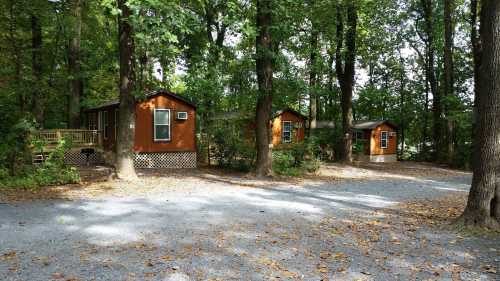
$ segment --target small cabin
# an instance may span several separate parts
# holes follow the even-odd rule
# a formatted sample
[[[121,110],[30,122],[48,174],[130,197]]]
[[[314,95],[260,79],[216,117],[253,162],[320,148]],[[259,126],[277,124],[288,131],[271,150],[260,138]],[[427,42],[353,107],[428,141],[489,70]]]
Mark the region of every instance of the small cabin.
[[[188,100],[180,96],[165,90],[160,90],[146,95],[145,99],[137,102],[135,109],[135,136],[133,149],[135,153],[134,165],[138,168],[195,168],[197,163],[196,130],[196,106]],[[108,159],[114,159],[114,153],[116,149],[119,112],[119,101],[115,101],[85,110],[88,130],[94,130],[100,132],[101,140],[101,148]],[[107,160],[111,162],[115,160]]]
[[[373,162],[393,162],[397,161],[397,126],[390,121],[383,120],[379,121],[359,121],[355,123],[353,127],[354,133],[353,143],[361,148],[356,154],[357,160]]]
[[[281,110],[275,113],[270,121],[272,129],[272,143],[274,147],[286,146],[287,144],[303,142],[305,137],[305,129],[307,117],[300,113],[292,109],[288,108],[287,109]]]

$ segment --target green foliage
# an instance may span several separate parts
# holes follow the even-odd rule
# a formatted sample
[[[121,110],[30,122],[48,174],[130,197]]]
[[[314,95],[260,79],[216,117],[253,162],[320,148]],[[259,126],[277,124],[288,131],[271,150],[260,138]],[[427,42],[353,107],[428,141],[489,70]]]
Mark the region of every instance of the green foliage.
[[[21,188],[34,189],[43,186],[76,183],[80,181],[79,173],[76,168],[66,166],[64,163],[64,154],[66,150],[70,148],[70,144],[66,141],[62,140],[53,151],[50,152],[46,160],[38,166],[33,167],[31,166],[27,167],[25,166],[23,174],[9,175],[6,169],[0,168],[0,187],[7,188]]]
[[[299,176],[308,173],[315,173],[320,167],[321,162],[318,157],[319,153],[318,141],[314,137],[301,143],[293,144],[285,149],[273,151],[273,170],[277,175],[294,176]]]
[[[241,132],[238,127],[225,126],[221,127],[214,127],[213,132],[213,148],[211,152],[216,160],[219,167],[233,169],[240,171],[248,172],[254,164],[256,155],[255,153],[255,149],[251,143],[241,136]]]

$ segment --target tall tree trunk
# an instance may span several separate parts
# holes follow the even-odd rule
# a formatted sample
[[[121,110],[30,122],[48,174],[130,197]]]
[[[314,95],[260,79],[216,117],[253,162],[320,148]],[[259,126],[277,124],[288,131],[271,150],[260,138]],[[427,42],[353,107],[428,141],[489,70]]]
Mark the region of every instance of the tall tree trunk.
[[[399,53],[400,59],[400,82],[399,80],[400,86],[399,90],[400,94],[400,132],[401,136],[400,137],[401,144],[400,155],[403,156],[405,151],[405,133],[406,127],[405,129],[406,124],[405,113],[405,68],[404,59],[401,54],[402,53]]]
[[[118,6],[121,11],[118,22],[119,28],[119,48],[120,80],[119,85],[120,97],[117,148],[116,170],[118,178],[128,180],[134,180],[138,178],[134,167],[134,155],[133,148],[135,136],[135,99],[133,93],[135,79],[133,55],[134,55],[133,29],[129,23],[128,19],[131,14],[130,8],[126,5],[126,0],[117,0]]]
[[[19,45],[19,40],[16,35],[17,25],[17,14],[15,10],[16,6],[16,1],[12,0],[8,1],[9,5],[9,35],[8,37],[11,44],[11,48],[12,54],[11,58],[14,65],[14,72],[15,92],[19,99],[19,109],[23,114],[26,110],[26,96],[23,90],[21,89],[22,85],[22,80],[21,72],[22,68],[21,55],[21,49]]]
[[[467,206],[461,218],[466,225],[484,226],[500,230],[500,2],[496,0],[483,0],[481,10],[481,23],[480,32],[482,48],[481,61],[479,68],[477,100],[478,114],[475,137],[473,171],[473,178]]]
[[[69,128],[80,128],[80,101],[83,94],[83,81],[81,73],[80,52],[81,33],[82,23],[82,4],[83,0],[72,0],[72,14],[73,18],[72,31],[72,38],[70,39],[68,53],[68,66],[70,77],[71,92],[70,93],[68,108],[68,120]]]
[[[256,139],[257,151],[256,172],[257,176],[267,176],[272,174],[272,161],[271,134],[269,126],[269,122],[272,108],[272,90],[273,75],[272,52],[272,40],[270,30],[272,20],[271,5],[271,0],[257,0],[257,13],[256,20],[258,32],[256,43],[256,68],[258,84],[258,91],[259,89],[256,111]]]
[[[446,141],[444,142],[446,145],[446,154],[443,160],[448,164],[452,164],[454,155],[454,122],[450,119],[451,111],[449,99],[454,94],[453,71],[453,28],[452,13],[454,4],[454,0],[444,0],[444,19],[445,33],[444,56],[444,96],[449,98],[445,104],[446,126]]]
[[[43,79],[42,44],[42,29],[41,25],[40,20],[37,15],[33,13],[31,16],[32,47],[32,70],[34,81],[32,102],[33,100],[33,112],[35,116],[35,120],[40,128],[43,128],[44,118],[44,106],[43,83]]]
[[[480,39],[478,36],[477,24],[478,12],[478,0],[471,0],[470,13],[471,34],[470,41],[471,39],[472,58],[474,74],[473,73],[474,79],[474,91],[475,95],[474,98],[473,125],[475,125],[477,113],[477,97],[476,93],[478,93],[479,75],[479,66],[481,62],[480,60],[481,54],[481,46]],[[474,129],[472,133],[473,144],[475,143],[474,139],[475,135]]]
[[[345,54],[344,65],[342,65],[342,49],[344,38],[344,27],[342,13],[342,7],[337,4],[337,24],[336,28],[337,38],[336,61],[336,72],[341,90],[342,125],[343,131],[343,142],[341,156],[340,160],[348,163],[352,162],[352,135],[353,115],[352,100],[355,69],[356,45],[357,12],[354,0],[349,0],[347,3],[347,22],[348,28],[346,38],[346,50]]]
[[[441,93],[439,92],[436,78],[435,61],[434,31],[433,5],[432,0],[421,0],[425,25],[425,31],[427,42],[426,50],[428,61],[426,74],[430,85],[430,89],[433,97],[432,101],[433,121],[433,139],[434,151],[433,160],[436,161],[439,159],[439,152],[443,150],[442,143],[443,134],[442,127],[442,115],[443,111],[442,106]]]
[[[317,126],[318,101],[317,92],[317,65],[318,41],[319,33],[316,21],[314,17],[314,9],[315,1],[310,1],[310,19],[312,23],[311,29],[310,40],[310,62],[309,85],[309,96],[310,100],[309,107],[309,135]]]

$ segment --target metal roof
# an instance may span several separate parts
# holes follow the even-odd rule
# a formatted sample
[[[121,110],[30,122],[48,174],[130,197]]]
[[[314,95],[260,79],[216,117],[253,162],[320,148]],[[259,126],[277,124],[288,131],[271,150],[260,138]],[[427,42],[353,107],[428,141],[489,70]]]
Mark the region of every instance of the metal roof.
[[[354,129],[364,130],[367,129],[373,129],[385,123],[394,128],[397,128],[397,126],[393,123],[387,120],[367,120],[365,121],[356,121],[353,126]]]
[[[189,100],[181,96],[164,89],[160,89],[160,90],[150,92],[145,95],[146,100],[147,99],[156,96],[160,95],[164,95],[172,97],[185,103],[195,108],[197,108],[195,104]],[[90,111],[104,108],[108,107],[117,106],[120,104],[119,100],[114,100],[112,101],[106,102],[97,106],[89,108],[85,111]]]

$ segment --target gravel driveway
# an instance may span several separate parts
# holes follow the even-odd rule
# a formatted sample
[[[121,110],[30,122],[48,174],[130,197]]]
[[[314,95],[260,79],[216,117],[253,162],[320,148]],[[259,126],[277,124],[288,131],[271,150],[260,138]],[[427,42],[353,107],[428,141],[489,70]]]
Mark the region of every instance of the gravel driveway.
[[[451,194],[464,194],[470,186],[470,174],[450,177],[382,177],[374,179],[306,180],[299,183],[273,182],[256,184],[244,178],[222,179],[214,175],[181,177],[174,181],[158,179],[153,192],[99,197],[94,199],[54,200],[0,204],[0,280],[500,280],[497,272],[500,262],[500,240],[496,238],[480,238],[464,237],[451,230],[398,223],[398,219],[383,212],[392,209],[400,202],[419,199],[430,199]]]

